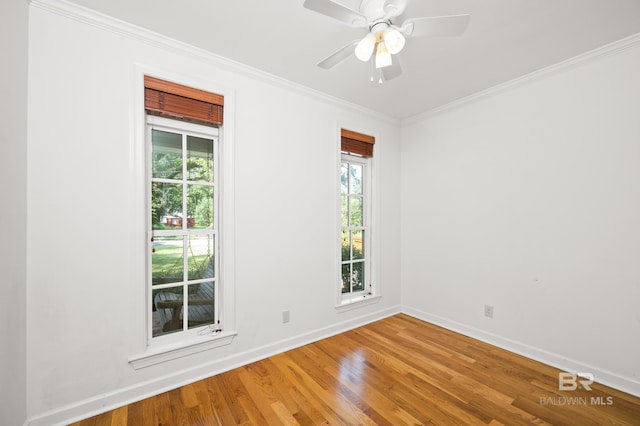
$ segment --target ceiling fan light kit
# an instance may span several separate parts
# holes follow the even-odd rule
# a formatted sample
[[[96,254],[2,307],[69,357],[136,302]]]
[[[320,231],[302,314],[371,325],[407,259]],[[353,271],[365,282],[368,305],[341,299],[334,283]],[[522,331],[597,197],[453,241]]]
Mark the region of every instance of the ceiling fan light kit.
[[[376,37],[372,33],[368,33],[357,45],[355,49],[355,54],[357,58],[361,61],[366,62],[370,59],[374,50],[376,42]]]
[[[396,29],[392,27],[389,27],[384,30],[383,35],[384,42],[390,54],[397,54],[404,48],[406,41],[405,37]]]
[[[355,54],[358,59],[364,62],[368,62],[374,51],[376,52],[375,61],[376,68],[381,68],[392,65],[392,60],[391,55],[399,53],[403,48],[405,44],[405,38],[398,30],[390,26],[389,22],[378,22],[371,27],[370,31],[357,45],[355,49]]]
[[[377,50],[375,58],[375,63],[376,69],[387,67],[392,65],[392,60],[391,55],[387,48],[386,44],[384,42],[380,42],[377,46]]]
[[[393,21],[404,13],[408,0],[362,0],[358,12],[331,0],[305,0],[304,7],[308,9],[340,21],[350,26],[358,28],[368,28],[368,33],[359,41],[351,42],[320,62],[317,66],[327,69],[331,68],[351,56],[347,53],[355,43],[354,53],[357,58],[364,62],[369,61],[375,51],[375,69],[381,69],[387,81],[400,75],[402,71],[398,61],[394,63],[391,55],[396,55],[402,51],[406,42],[406,38],[428,36],[454,36],[461,35],[466,29],[469,19],[469,15],[452,15],[448,16],[408,18],[400,26],[396,26]]]

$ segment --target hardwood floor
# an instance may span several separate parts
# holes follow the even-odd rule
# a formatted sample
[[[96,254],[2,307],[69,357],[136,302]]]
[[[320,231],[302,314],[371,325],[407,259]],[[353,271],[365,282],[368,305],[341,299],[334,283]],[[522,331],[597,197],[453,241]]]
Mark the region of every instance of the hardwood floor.
[[[474,425],[487,424],[496,425],[542,424],[565,425],[640,425],[640,398],[594,383],[591,390],[559,391],[557,369],[404,315],[400,314],[209,378],[74,424],[74,426],[115,425],[288,425],[345,424],[396,425],[409,424]]]

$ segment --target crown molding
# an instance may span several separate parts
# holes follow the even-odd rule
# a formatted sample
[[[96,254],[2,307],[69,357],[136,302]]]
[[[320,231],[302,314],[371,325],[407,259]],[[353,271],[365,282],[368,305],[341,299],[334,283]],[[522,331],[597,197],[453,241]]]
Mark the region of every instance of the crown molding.
[[[615,54],[640,46],[640,33],[635,34],[557,63],[532,72],[492,87],[464,97],[443,105],[401,120],[400,123],[401,127],[414,124],[428,118],[443,112],[448,111],[475,101],[493,96],[511,89],[522,86],[530,82],[542,79],[547,77],[584,64],[591,61],[610,55]]]
[[[236,61],[121,20],[65,0],[28,0],[31,6],[75,20],[161,49],[188,56],[217,67],[253,78],[278,87],[296,92],[334,106],[358,112],[392,125],[400,127],[411,125],[433,116],[481,99],[488,98],[503,92],[566,70],[605,56],[622,52],[640,45],[640,33],[635,34],[560,62],[464,97],[443,105],[403,119],[395,118],[371,109],[355,104]]]
[[[293,91],[337,107],[359,112],[386,123],[396,126],[400,126],[400,119],[386,115],[374,110],[344,100],[239,62],[216,54],[209,51],[138,26],[122,20],[65,0],[28,0],[30,6],[114,33],[158,48],[194,58],[202,62],[285,89]]]

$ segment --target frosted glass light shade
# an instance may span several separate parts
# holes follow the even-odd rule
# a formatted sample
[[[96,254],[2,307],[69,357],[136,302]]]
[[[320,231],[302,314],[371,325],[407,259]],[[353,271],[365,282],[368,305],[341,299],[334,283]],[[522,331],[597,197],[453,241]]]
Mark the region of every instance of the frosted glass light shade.
[[[375,36],[371,33],[369,33],[358,43],[355,49],[355,54],[358,59],[364,62],[368,61],[371,57],[373,53],[375,46],[376,41]]]
[[[400,52],[403,48],[405,44],[405,39],[403,35],[397,30],[390,27],[385,29],[383,35],[384,42],[389,53],[392,54],[396,54]]]
[[[375,58],[375,63],[376,69],[386,67],[392,65],[392,60],[391,55],[388,50],[384,41],[379,42]]]

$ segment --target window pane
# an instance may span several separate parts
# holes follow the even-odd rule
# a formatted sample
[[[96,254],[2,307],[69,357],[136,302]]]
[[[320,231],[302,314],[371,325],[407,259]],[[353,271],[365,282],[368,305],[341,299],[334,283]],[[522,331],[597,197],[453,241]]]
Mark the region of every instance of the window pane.
[[[191,328],[214,323],[215,316],[214,307],[214,282],[207,282],[203,283],[189,285],[188,319],[188,328]]]
[[[187,251],[188,261],[188,280],[194,280],[208,278],[214,278],[214,235],[194,235],[189,237],[189,243]]]
[[[200,185],[188,185],[187,190],[187,214],[188,218],[187,222],[187,226],[191,228],[204,229],[213,229],[213,211],[214,207],[213,202],[213,187]]]
[[[344,294],[345,293],[349,293],[350,291],[350,270],[351,264],[342,264],[342,288],[341,292]]]
[[[364,253],[363,249],[364,239],[364,231],[359,230],[357,231],[352,231],[352,259],[364,259]]]
[[[192,136],[187,136],[187,168],[188,180],[213,182],[213,141],[209,139],[200,138]]]
[[[151,186],[152,195],[151,200],[151,210],[152,229],[173,229],[182,227],[182,185],[156,182],[153,182]]]
[[[344,229],[342,232],[341,247],[342,245],[342,258],[341,256],[342,261],[346,261],[350,260],[351,256],[350,250],[351,246],[350,241],[350,231],[346,231]]]
[[[182,317],[183,305],[183,286],[175,286],[177,287],[166,288],[159,290],[153,290],[152,294],[153,318],[153,337],[183,330],[183,321]]]
[[[183,238],[175,236],[155,236],[153,240],[152,267],[152,284],[156,285],[168,283],[179,282],[184,279],[183,248]]]
[[[343,194],[347,194],[349,190],[348,178],[348,171],[349,167],[348,163],[341,163],[341,193]]]
[[[350,197],[350,226],[363,226],[363,202],[361,197]]]
[[[175,179],[182,179],[182,135],[173,133],[156,130],[152,130],[152,177],[156,178]]]
[[[363,291],[364,289],[365,276],[364,275],[364,262],[356,262],[352,264],[352,291],[354,292]]]
[[[362,176],[363,166],[356,164],[349,164],[350,175],[351,179],[350,180],[351,187],[349,192],[356,194],[362,194]]]

